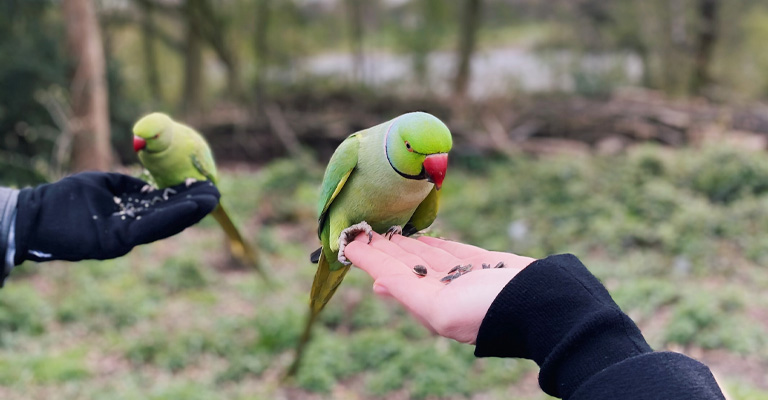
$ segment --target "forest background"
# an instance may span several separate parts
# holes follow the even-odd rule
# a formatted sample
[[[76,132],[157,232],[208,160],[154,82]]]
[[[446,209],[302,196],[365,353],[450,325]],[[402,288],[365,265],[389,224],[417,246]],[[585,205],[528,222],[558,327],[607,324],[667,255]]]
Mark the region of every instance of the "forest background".
[[[260,249],[278,284],[270,288],[250,271],[230,268],[216,225],[207,219],[174,238],[138,248],[124,258],[105,262],[23,264],[0,292],[0,397],[7,399],[261,399],[546,398],[537,387],[535,363],[522,360],[474,359],[473,348],[430,335],[397,306],[373,297],[368,276],[354,270],[327,309],[297,380],[286,385],[281,380],[303,320],[314,267],[306,256],[317,246],[315,204],[324,166],[337,144],[349,134],[410,111],[425,110],[444,120],[454,133],[454,146],[439,217],[430,233],[494,249],[538,257],[572,251],[605,283],[621,307],[637,322],[654,348],[684,352],[709,364],[732,399],[768,399],[768,179],[768,2],[760,0],[219,0],[3,0],[0,8],[0,185],[21,187],[55,180],[83,169],[140,173],[131,144],[131,125],[146,112],[163,111],[201,131],[211,144],[223,177],[219,188],[242,228]]]

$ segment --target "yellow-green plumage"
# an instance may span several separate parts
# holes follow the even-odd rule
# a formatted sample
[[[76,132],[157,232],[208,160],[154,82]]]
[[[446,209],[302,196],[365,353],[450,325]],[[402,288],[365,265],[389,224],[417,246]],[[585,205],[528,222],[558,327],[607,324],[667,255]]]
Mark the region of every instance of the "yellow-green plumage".
[[[145,147],[137,153],[142,165],[148,170],[159,189],[186,183],[189,179],[200,180],[209,180],[217,185],[217,172],[213,156],[208,144],[200,134],[189,126],[174,121],[168,116],[161,113],[152,113],[140,119],[134,126],[133,131],[134,135],[146,141]],[[226,234],[232,256],[241,263],[252,266],[266,278],[266,275],[258,261],[258,256],[254,248],[248,244],[237,228],[225,209],[220,203],[211,214],[218,222]]]
[[[324,177],[318,206],[319,220],[318,232],[322,245],[320,257],[310,296],[310,315],[298,347],[296,358],[288,374],[292,375],[297,371],[304,346],[308,342],[312,326],[317,316],[334,294],[349,268],[338,260],[339,237],[343,230],[362,221],[367,222],[375,232],[383,233],[393,226],[407,227],[414,232],[430,226],[435,219],[439,205],[439,194],[434,184],[425,179],[422,163],[428,155],[448,153],[452,145],[451,135],[448,129],[440,120],[429,114],[418,112],[406,114],[384,123],[351,135],[339,146],[330,160]]]

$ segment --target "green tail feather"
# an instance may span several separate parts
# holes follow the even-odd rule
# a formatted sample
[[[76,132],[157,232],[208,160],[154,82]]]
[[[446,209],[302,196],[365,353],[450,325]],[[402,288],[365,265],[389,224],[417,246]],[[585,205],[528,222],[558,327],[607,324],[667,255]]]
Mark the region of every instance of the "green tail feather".
[[[310,308],[307,320],[296,348],[294,359],[286,374],[286,379],[295,376],[300,366],[304,352],[311,338],[312,329],[319,314],[332,297],[344,278],[350,267],[344,266],[334,271],[330,270],[330,265],[323,252],[321,251],[318,263],[318,268],[313,283],[310,296]]]
[[[215,218],[226,234],[232,256],[242,264],[253,267],[265,280],[270,281],[269,277],[259,261],[258,255],[256,251],[243,237],[220,202],[211,214]]]

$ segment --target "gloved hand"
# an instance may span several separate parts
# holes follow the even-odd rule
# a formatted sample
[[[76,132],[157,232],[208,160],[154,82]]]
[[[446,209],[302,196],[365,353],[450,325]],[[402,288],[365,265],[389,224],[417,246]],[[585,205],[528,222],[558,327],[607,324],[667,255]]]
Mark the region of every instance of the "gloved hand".
[[[84,259],[108,259],[121,256],[129,252],[134,246],[151,242],[176,234],[200,220],[217,206],[220,194],[214,185],[207,181],[196,182],[187,187],[183,185],[141,193],[141,189],[148,183],[139,179],[117,173],[85,172],[68,177],[54,183],[21,190],[18,195],[17,212],[15,224],[15,266],[26,260],[40,261],[59,260],[77,261]]]

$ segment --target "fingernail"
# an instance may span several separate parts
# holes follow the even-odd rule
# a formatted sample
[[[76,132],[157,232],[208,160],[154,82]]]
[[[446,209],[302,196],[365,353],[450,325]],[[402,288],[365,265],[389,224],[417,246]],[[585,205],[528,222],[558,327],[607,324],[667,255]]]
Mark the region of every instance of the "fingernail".
[[[387,288],[382,285],[378,284],[374,284],[373,287],[373,291],[378,295],[390,295],[390,293]]]

